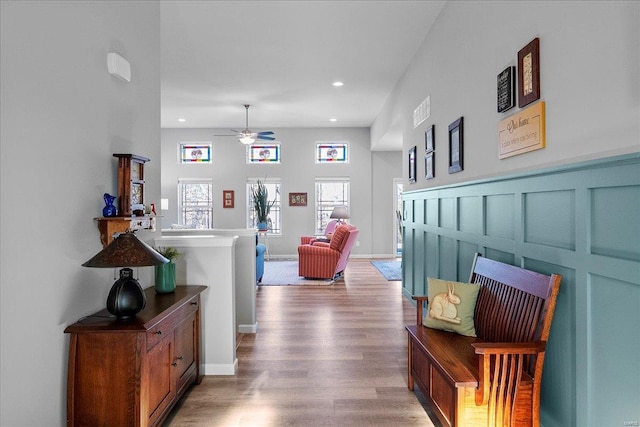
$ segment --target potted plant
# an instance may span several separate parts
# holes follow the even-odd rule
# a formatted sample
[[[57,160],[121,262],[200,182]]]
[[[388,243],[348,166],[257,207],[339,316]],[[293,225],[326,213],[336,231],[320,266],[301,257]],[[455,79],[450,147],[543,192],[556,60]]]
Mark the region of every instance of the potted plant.
[[[262,231],[267,230],[268,226],[267,225],[268,216],[271,208],[275,202],[275,199],[269,203],[268,198],[268,189],[262,181],[258,180],[256,184],[252,189],[252,194],[253,204],[257,221],[257,228]]]
[[[175,291],[176,285],[176,281],[175,264],[173,263],[173,259],[181,255],[177,249],[173,247],[163,247],[154,249],[170,261],[168,263],[155,266],[155,289],[156,293],[171,293]]]

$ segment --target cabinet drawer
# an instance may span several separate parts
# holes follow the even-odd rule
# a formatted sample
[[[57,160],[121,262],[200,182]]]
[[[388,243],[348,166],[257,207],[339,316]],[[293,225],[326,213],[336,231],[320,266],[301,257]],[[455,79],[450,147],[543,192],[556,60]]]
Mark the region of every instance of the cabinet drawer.
[[[152,327],[147,332],[147,350],[149,350],[164,338],[170,334],[178,323],[179,323],[188,316],[198,310],[199,304],[199,298],[196,296],[185,303],[164,319]]]

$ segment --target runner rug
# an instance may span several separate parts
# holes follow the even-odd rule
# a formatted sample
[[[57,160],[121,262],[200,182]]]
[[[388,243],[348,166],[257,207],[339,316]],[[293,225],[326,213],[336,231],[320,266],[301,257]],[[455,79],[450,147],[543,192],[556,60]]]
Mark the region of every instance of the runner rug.
[[[370,261],[386,279],[390,281],[398,281],[402,280],[401,261],[391,260],[379,260],[375,261]]]

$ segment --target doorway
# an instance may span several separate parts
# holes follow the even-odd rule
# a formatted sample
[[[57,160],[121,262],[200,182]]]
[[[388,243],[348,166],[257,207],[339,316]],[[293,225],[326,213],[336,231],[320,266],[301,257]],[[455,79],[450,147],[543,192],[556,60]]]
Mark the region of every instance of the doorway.
[[[402,202],[403,182],[403,178],[394,178],[393,182],[394,192],[393,202],[394,202],[393,210],[394,222],[394,236],[393,240],[394,244],[394,252],[397,258],[402,256]]]

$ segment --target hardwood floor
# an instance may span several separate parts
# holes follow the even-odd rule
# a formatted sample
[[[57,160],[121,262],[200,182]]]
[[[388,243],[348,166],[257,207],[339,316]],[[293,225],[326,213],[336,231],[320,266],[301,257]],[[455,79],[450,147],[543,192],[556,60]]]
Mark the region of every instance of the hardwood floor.
[[[237,354],[239,361],[238,373],[234,376],[206,376],[201,385],[192,388],[184,397],[165,424],[172,427],[197,426],[434,426],[425,409],[414,393],[407,389],[406,358],[407,334],[403,325],[414,323],[415,309],[401,294],[401,283],[388,281],[367,260],[351,259],[342,279],[330,286],[260,286],[257,297],[258,333],[242,335],[239,340]]]

